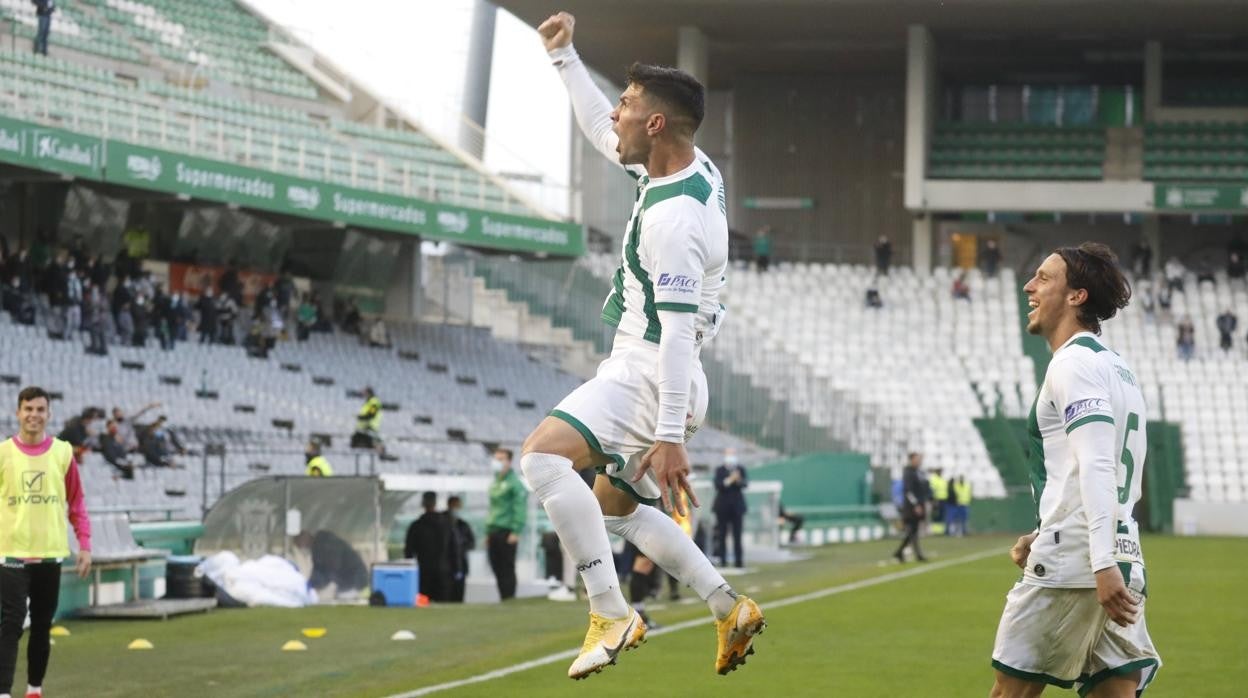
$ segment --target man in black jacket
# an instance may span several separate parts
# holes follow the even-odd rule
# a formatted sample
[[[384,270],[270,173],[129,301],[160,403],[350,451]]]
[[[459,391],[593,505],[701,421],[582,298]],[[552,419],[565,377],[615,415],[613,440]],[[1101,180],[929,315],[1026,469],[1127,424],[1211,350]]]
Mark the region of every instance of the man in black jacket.
[[[921,551],[919,543],[919,528],[925,517],[927,506],[931,495],[925,479],[918,473],[922,462],[922,454],[912,451],[909,455],[909,461],[903,471],[903,482],[902,501],[900,514],[906,529],[906,535],[893,555],[900,562],[905,562],[904,548],[912,543],[917,560],[921,562],[926,560]]]
[[[449,601],[460,603],[464,602],[466,577],[469,571],[468,560],[469,552],[475,548],[475,536],[470,525],[458,516],[462,506],[462,499],[458,496],[450,496],[447,501],[447,509],[446,514],[450,536],[450,552],[448,556],[450,564],[450,587],[448,597]]]
[[[46,56],[52,16],[55,11],[55,0],[31,0],[37,16],[37,32],[33,44],[34,53]]]
[[[748,477],[744,467],[739,464],[735,450],[729,449],[725,452],[724,463],[717,468],[714,476],[715,496],[713,507],[717,522],[715,549],[720,558],[721,565],[727,565],[726,537],[731,534],[733,542],[734,563],[739,569],[744,567],[742,536],[743,519],[747,509],[744,491],[748,486]]]
[[[451,533],[448,518],[442,513],[436,511],[437,492],[425,492],[422,498],[424,513],[410,525],[406,535],[404,557],[416,559],[419,573],[419,591],[433,601],[447,601],[450,587],[450,564],[449,553]]]

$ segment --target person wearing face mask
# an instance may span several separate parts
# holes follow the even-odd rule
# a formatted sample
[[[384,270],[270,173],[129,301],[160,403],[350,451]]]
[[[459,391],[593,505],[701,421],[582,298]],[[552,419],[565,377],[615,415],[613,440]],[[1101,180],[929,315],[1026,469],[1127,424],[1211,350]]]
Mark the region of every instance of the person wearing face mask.
[[[713,506],[717,521],[715,549],[720,556],[721,565],[727,565],[726,537],[731,533],[733,544],[733,557],[736,568],[744,568],[744,561],[742,539],[742,526],[747,507],[743,491],[748,487],[748,477],[744,468],[739,462],[734,449],[726,449],[724,457],[724,463],[717,468],[714,478],[716,497]]]
[[[475,548],[475,536],[470,525],[459,516],[462,505],[461,497],[454,495],[448,498],[446,516],[449,525],[450,541],[450,585],[448,601],[459,603],[464,602],[466,577],[469,571],[468,560],[468,552]]]
[[[494,479],[489,491],[489,510],[486,523],[487,533],[488,556],[498,587],[501,600],[505,601],[515,597],[516,587],[515,559],[520,534],[525,526],[527,515],[527,491],[512,466],[513,453],[510,449],[500,448],[494,451],[490,464]]]

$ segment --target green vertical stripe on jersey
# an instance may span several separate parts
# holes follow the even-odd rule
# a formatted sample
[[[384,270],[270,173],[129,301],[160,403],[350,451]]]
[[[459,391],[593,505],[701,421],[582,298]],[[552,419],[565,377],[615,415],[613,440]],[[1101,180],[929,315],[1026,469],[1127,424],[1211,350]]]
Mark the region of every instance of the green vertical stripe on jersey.
[[[1047,481],[1047,472],[1045,464],[1043,437],[1039,428],[1037,417],[1037,409],[1039,394],[1037,396],[1029,415],[1027,425],[1030,450],[1028,455],[1034,501],[1036,506],[1037,528],[1040,523],[1039,511],[1041,498]]]
[[[638,253],[641,227],[641,214],[635,218],[625,250],[625,256],[630,270],[637,279],[643,290],[645,299],[643,309],[644,314],[647,320],[647,326],[643,336],[645,340],[656,343],[660,341],[661,327],[655,306],[654,290],[650,277],[641,265]]]
[[[1071,344],[1082,346],[1091,350],[1095,353],[1098,353],[1107,350],[1102,345],[1093,338],[1084,336],[1085,337],[1079,337],[1072,341]]]
[[[625,309],[623,282],[624,269],[622,264],[614,275],[613,284],[613,289],[604,306],[601,316],[604,322],[613,327],[618,327]]]
[[[711,185],[700,173],[696,172],[690,176],[680,181],[662,185],[647,190],[643,206],[643,210],[665,200],[683,195],[687,195],[705,205],[711,194]]]
[[[1107,415],[1094,414],[1088,415],[1077,420],[1068,425],[1065,430],[1067,434],[1071,433],[1075,429],[1083,425],[1094,422],[1106,422],[1112,425],[1114,422],[1113,418]]]

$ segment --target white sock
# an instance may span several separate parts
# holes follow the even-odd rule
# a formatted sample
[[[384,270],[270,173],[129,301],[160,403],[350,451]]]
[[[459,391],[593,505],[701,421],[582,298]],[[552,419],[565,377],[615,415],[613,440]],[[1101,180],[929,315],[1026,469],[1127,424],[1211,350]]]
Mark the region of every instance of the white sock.
[[[684,532],[676,522],[655,507],[640,504],[635,511],[627,516],[604,516],[607,529],[629,540],[647,557],[682,583],[692,588],[708,605],[717,618],[723,618],[731,611],[736,595],[710,561]]]
[[[42,690],[40,686],[31,686],[28,684],[27,694],[31,694],[42,695]]]
[[[541,502],[562,544],[571,557],[580,573],[590,600],[591,612],[610,618],[622,618],[629,616],[630,608],[621,592],[606,528],[598,524],[603,514],[595,496],[572,467],[570,459],[557,455],[530,452],[521,458],[521,470]]]

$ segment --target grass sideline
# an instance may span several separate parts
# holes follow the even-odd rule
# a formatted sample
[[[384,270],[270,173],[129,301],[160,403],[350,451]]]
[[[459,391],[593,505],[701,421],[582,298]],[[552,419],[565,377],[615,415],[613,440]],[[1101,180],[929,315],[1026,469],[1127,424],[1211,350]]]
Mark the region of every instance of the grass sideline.
[[[502,606],[447,606],[424,609],[330,608],[225,610],[167,621],[66,621],[73,635],[58,639],[45,688],[50,696],[211,696],[383,696],[472,676],[576,647],[585,628],[585,605],[526,600]],[[636,694],[639,681],[655,690],[678,686],[680,695],[886,696],[899,694],[941,696],[985,695],[992,679],[988,659],[1004,595],[1018,575],[1004,556],[1012,537],[929,540],[926,548],[940,560],[996,548],[1001,555],[768,611],[769,626],[749,664],[726,678],[713,674],[714,634],[710,624],[656,637],[612,668],[582,683],[568,681],[562,661],[436,695],[603,696]],[[1248,609],[1236,592],[1248,573],[1248,539],[1148,537],[1143,543],[1150,565],[1149,626],[1165,664],[1147,696],[1239,696],[1243,689],[1234,670],[1248,658]],[[883,541],[821,548],[808,561],[766,567],[731,581],[764,603],[898,571],[899,565],[880,565],[895,543]],[[707,617],[702,604],[672,604],[652,614],[666,624]],[[152,641],[154,651],[126,651],[125,645],[138,636]],[[391,642],[389,635],[403,627],[417,633],[416,642]],[[298,638],[309,644],[307,652],[280,652],[283,642]],[[323,639],[300,638],[301,627],[328,627]],[[24,686],[24,660],[20,658],[15,688]]]

